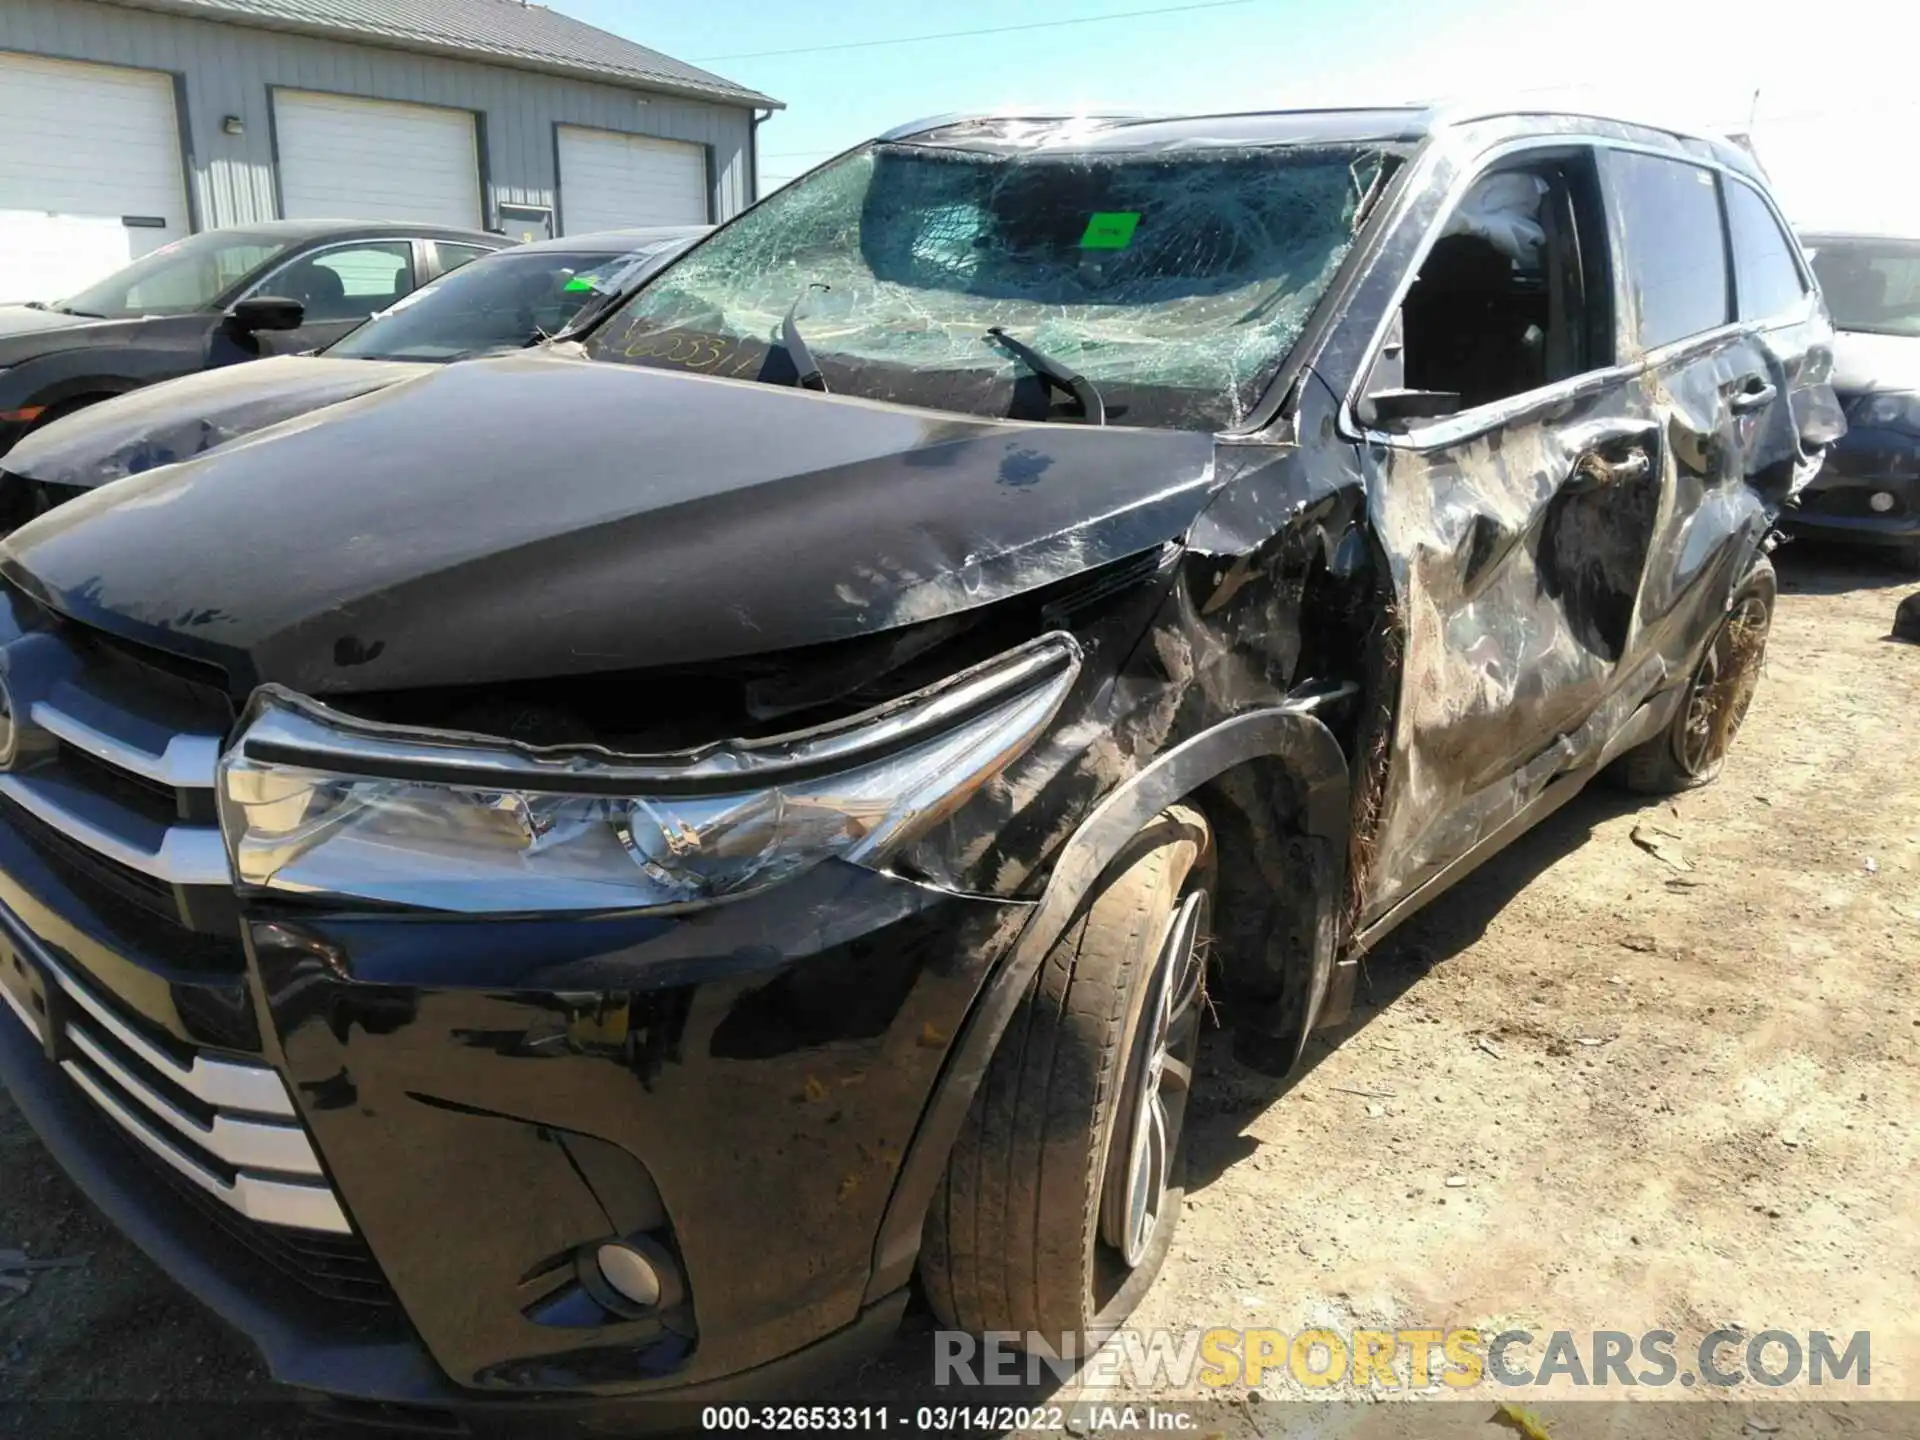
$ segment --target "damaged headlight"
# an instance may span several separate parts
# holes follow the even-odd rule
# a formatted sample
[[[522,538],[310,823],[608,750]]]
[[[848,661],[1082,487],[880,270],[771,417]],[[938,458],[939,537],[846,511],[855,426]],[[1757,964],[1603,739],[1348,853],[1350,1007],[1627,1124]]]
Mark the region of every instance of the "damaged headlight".
[[[1900,428],[1920,434],[1920,395],[1896,393],[1878,393],[1861,396],[1848,407],[1848,419],[1854,424],[1887,428]]]
[[[274,686],[258,693],[243,733],[221,763],[220,812],[235,872],[242,884],[298,893],[347,896],[460,912],[620,909],[696,905],[768,887],[830,857],[875,866],[964,801],[1026,748],[1053,717],[1079,669],[1079,647],[1064,633],[1043,638],[922,692],[834,725],[762,741],[734,741],[672,756],[626,757],[595,747],[541,748],[358,721]]]

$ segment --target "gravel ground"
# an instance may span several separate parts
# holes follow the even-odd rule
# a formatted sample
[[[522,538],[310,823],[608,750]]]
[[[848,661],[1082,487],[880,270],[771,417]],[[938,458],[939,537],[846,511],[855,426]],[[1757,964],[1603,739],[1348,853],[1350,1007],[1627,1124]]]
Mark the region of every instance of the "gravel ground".
[[[1713,1328],[1872,1331],[1872,1398],[1920,1400],[1920,1226],[1915,1226],[1920,1097],[1920,783],[1910,753],[1920,701],[1920,651],[1886,639],[1895,602],[1916,583],[1867,559],[1789,546],[1765,683],[1720,783],[1668,803],[1591,790],[1420,916],[1373,959],[1354,1020],[1288,1085],[1258,1081],[1209,1043],[1195,1100],[1190,1207],[1165,1274],[1134,1319],[1136,1327],[1449,1327],[1678,1332],[1681,1350]],[[275,1399],[245,1342],[202,1313],[102,1222],[53,1165],[0,1092],[0,1247],[85,1263],[36,1273],[24,1295],[0,1287],[0,1401],[90,1402],[0,1411],[0,1434],[234,1434],[273,1440],[301,1429],[285,1412],[234,1405]],[[1322,1434],[1488,1433],[1490,1391],[1463,1405],[1316,1407],[1311,1428]],[[1787,1425],[1752,1418],[1752,1387],[1736,1392],[1727,1434],[1914,1433],[1906,1412],[1783,1407]],[[1547,1425],[1556,1435],[1698,1431],[1700,1407],[1594,1406]],[[908,1397],[927,1370],[928,1336],[906,1339],[845,1398]],[[1252,1403],[1242,1388],[1218,1428],[1271,1430],[1300,1408]],[[1117,1404],[1166,1392],[1124,1382],[1094,1393]],[[1797,1384],[1756,1398],[1821,1399]]]

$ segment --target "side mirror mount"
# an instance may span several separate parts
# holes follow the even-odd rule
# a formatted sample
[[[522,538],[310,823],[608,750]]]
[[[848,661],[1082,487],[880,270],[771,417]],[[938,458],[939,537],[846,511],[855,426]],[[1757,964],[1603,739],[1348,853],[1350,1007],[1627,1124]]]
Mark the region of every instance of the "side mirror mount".
[[[1375,391],[1361,398],[1356,404],[1355,413],[1362,424],[1370,428],[1385,430],[1403,429],[1412,421],[1442,418],[1460,412],[1462,397],[1458,392],[1432,391],[1400,388]]]
[[[224,327],[237,335],[250,335],[260,331],[285,331],[299,328],[304,322],[304,305],[300,301],[282,297],[260,295],[247,298],[236,303],[223,318]]]

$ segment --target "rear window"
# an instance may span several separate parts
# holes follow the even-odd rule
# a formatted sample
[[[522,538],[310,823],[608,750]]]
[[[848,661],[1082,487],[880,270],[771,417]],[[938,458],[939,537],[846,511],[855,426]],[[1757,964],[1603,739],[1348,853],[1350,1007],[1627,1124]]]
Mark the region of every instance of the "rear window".
[[[1741,320],[1765,320],[1795,309],[1807,291],[1794,255],[1794,246],[1763,198],[1747,184],[1730,179],[1724,182],[1730,233],[1734,252],[1736,287]]]
[[[1705,167],[1634,152],[1608,151],[1607,165],[1624,235],[1620,263],[1626,288],[1633,298],[1638,345],[1648,351],[1726,324],[1729,318],[1727,261],[1715,172]]]

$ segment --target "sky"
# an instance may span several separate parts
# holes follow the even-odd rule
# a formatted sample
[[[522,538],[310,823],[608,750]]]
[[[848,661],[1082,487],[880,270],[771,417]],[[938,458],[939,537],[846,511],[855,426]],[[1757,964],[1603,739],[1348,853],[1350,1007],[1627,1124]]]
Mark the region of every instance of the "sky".
[[[1789,6],[1773,0],[1147,0],[978,0],[940,6],[845,0],[813,5],[746,0],[546,0],[551,7],[776,97],[787,105],[761,129],[762,193],[849,146],[904,121],[957,110],[1076,107],[1198,112],[1448,99],[1598,106],[1686,126],[1751,130],[1791,220],[1802,225],[1920,230],[1920,187],[1912,184],[1911,139],[1920,129],[1920,91],[1913,59],[1920,15],[1911,0],[1838,0]],[[1004,33],[955,37],[950,32],[1002,29]]]

